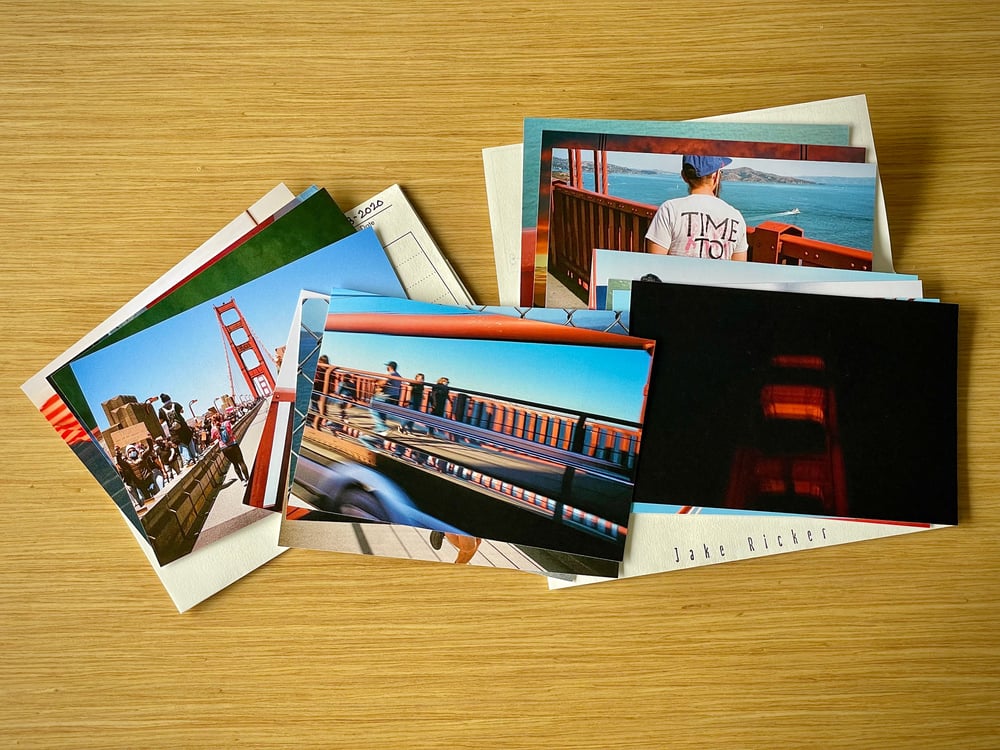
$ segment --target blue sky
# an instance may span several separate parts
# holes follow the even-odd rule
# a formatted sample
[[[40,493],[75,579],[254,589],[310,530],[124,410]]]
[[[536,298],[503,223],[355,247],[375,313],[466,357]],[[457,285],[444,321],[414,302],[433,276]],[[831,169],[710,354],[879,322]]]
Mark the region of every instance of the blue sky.
[[[381,373],[385,372],[385,361],[396,360],[401,377],[410,378],[422,371],[429,383],[448,376],[452,387],[482,392],[632,421],[639,421],[651,362],[649,352],[638,350],[587,346],[405,336],[371,333],[348,333],[326,331],[321,349],[335,365]],[[450,314],[465,314],[462,310],[397,300],[355,300],[341,303],[335,297],[331,310],[343,312],[381,311],[410,312],[432,311]]]
[[[260,344],[271,355],[287,342],[292,319],[301,289],[327,293],[363,275],[371,291],[403,295],[401,287],[373,230],[364,230],[316,252],[73,363],[72,368],[100,430],[109,427],[100,403],[119,395],[131,395],[142,401],[165,392],[188,411],[189,401],[197,399],[191,410],[199,417],[213,404],[214,399],[230,392],[230,367],[238,396],[251,393],[227,347],[213,307],[233,298]]]
[[[875,179],[876,168],[875,164],[748,158],[735,157],[727,169],[749,167],[758,171],[785,176],[805,178],[823,176],[864,178]],[[682,154],[652,154],[636,152],[608,152],[608,163],[638,169],[656,169],[680,174]],[[566,159],[565,149],[553,149],[553,156]],[[591,161],[593,156],[583,151],[584,161]]]

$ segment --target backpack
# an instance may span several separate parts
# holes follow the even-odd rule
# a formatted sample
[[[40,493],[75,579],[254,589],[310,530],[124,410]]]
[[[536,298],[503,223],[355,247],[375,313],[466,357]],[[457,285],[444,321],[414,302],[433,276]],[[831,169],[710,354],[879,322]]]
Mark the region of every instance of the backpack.
[[[171,433],[182,433],[186,425],[181,419],[180,416],[179,411],[176,404],[172,404],[172,410],[168,414],[168,427]],[[163,413],[167,413],[165,409]]]

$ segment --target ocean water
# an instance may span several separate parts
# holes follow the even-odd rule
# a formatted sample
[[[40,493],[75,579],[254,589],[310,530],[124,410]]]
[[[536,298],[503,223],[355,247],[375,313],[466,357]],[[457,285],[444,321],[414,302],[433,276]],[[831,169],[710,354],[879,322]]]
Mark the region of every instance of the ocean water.
[[[805,185],[727,182],[722,184],[720,197],[741,211],[749,227],[768,220],[786,223],[801,227],[805,237],[871,251],[874,227],[875,181],[864,179],[836,179],[825,181],[821,178],[809,178],[817,182]],[[668,199],[687,195],[687,187],[678,175],[635,175],[609,174],[609,193],[615,196],[656,206]],[[592,174],[585,175],[585,187],[593,188]],[[799,214],[790,213],[797,207]]]

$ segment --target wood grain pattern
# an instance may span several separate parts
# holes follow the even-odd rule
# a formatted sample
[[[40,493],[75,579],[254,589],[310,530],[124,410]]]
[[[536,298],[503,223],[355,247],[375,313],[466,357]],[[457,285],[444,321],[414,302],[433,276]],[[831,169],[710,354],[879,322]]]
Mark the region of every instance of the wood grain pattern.
[[[0,744],[9,747],[661,748],[665,747],[990,748],[1000,746],[1000,474],[997,428],[1000,397],[1000,256],[995,249],[1000,23],[993,3],[920,1],[639,3],[624,0],[554,4],[398,1],[349,8],[327,3],[54,2],[0,2],[0,302],[3,312],[0,597]],[[960,437],[962,525],[953,529],[556,592],[534,576],[293,550],[184,616],[176,613],[115,510],[18,389],[23,382],[279,180],[296,190],[320,183],[347,207],[399,181],[478,301],[497,300],[480,149],[520,141],[524,116],[680,119],[859,93],[868,95],[898,271],[920,273],[928,294],[961,304]]]

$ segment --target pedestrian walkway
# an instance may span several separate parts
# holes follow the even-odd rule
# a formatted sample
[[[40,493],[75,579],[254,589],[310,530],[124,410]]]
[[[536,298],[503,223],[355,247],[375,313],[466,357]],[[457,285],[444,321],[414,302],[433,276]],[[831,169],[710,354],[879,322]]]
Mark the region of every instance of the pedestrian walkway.
[[[233,467],[229,465],[220,488],[194,546],[194,551],[260,519],[272,515],[272,511],[251,507],[243,503],[247,487],[239,480]],[[252,472],[256,453],[267,414],[266,403],[263,408],[259,408],[240,440],[241,448],[249,470]]]

